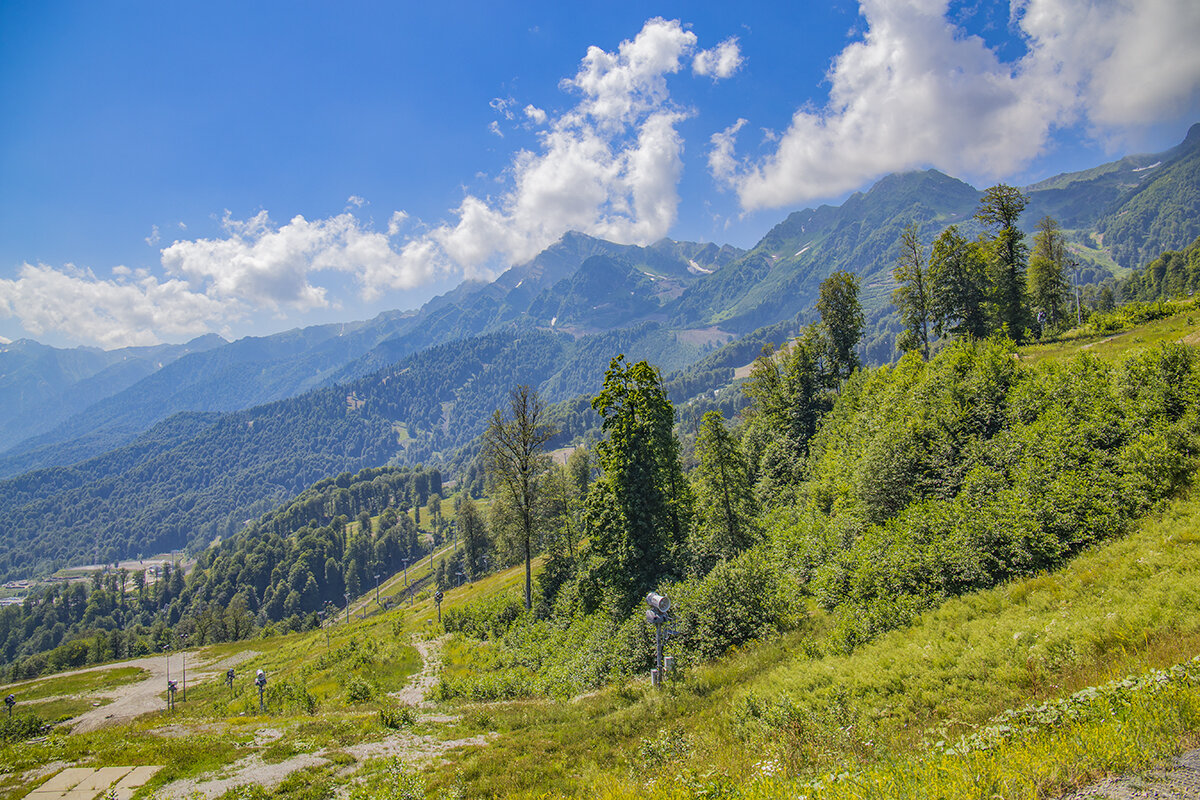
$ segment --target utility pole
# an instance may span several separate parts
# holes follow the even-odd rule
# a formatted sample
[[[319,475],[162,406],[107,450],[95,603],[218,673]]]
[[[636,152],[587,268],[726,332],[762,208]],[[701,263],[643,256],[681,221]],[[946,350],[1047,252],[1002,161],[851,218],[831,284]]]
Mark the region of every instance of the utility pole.
[[[348,592],[344,593],[346,604],[346,624],[348,625],[350,621],[350,596]]]
[[[182,700],[186,703],[186,644],[189,634],[184,633],[179,635],[181,643],[181,654],[183,662],[182,671]]]
[[[376,600],[378,605],[380,603],[379,594],[379,581],[380,575],[377,573],[375,573],[374,576],[376,584]]]

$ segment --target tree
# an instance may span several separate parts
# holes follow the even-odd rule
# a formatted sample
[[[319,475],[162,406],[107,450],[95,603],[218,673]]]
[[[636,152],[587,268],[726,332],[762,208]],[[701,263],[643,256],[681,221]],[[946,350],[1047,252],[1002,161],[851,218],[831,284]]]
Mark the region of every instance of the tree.
[[[714,561],[732,558],[751,544],[756,537],[755,521],[757,510],[751,490],[749,468],[738,442],[729,434],[719,410],[704,413],[696,444],[696,451],[699,463],[693,474],[696,500],[696,541],[692,548],[702,561]]]
[[[1069,256],[1064,235],[1054,219],[1048,216],[1039,221],[1034,238],[1034,247],[1029,262],[1027,275],[1028,293],[1033,307],[1046,329],[1054,329],[1064,322],[1070,288],[1065,275]]]
[[[866,321],[858,295],[860,282],[858,277],[846,271],[835,271],[821,283],[817,307],[822,319],[822,324],[828,340],[835,374],[840,380],[848,377],[861,365],[856,350]]]
[[[644,361],[629,365],[621,354],[611,361],[601,393],[592,401],[592,407],[599,413],[606,438],[595,447],[603,475],[589,489],[585,512],[586,528],[591,537],[589,552],[593,567],[592,580],[603,589],[610,611],[621,616],[662,577],[677,571],[690,526],[692,503],[691,492],[682,471],[679,444],[673,433],[674,410],[666,395],[659,372]]]
[[[1017,222],[1029,199],[1016,188],[1005,184],[997,184],[986,191],[975,216],[977,220],[993,231],[993,237],[988,244],[989,264],[991,269],[992,299],[1001,331],[1019,343],[1024,337],[1028,324],[1025,300],[1025,262],[1027,251],[1023,234],[1017,227]]]
[[[920,244],[915,223],[906,227],[901,235],[899,260],[892,274],[899,285],[893,292],[892,298],[906,327],[899,340],[902,351],[919,350],[924,361],[929,359],[929,331],[930,305],[924,247]]]
[[[815,433],[821,418],[831,406],[838,380],[827,343],[816,326],[808,326],[796,340],[777,353],[768,347],[752,366],[749,378],[743,386],[743,391],[752,401],[745,413],[744,446],[760,488],[767,494],[773,494],[778,488],[799,482],[799,471],[810,440]]]
[[[511,390],[508,415],[496,409],[484,435],[483,452],[489,478],[496,490],[515,512],[525,555],[525,606],[528,611],[532,606],[532,577],[531,564],[536,508],[539,492],[539,478],[550,462],[543,448],[555,431],[544,422],[545,408],[535,391],[528,386],[522,385]]]
[[[930,258],[928,274],[930,310],[935,332],[940,336],[948,333],[958,338],[985,338],[988,334],[988,321],[985,306],[987,294],[986,263],[979,245],[968,241],[959,234],[957,226],[951,225],[934,242]]]
[[[457,513],[458,529],[462,539],[462,546],[464,569],[471,580],[486,573],[485,560],[489,546],[489,542],[483,516],[475,502],[468,497],[461,504]]]

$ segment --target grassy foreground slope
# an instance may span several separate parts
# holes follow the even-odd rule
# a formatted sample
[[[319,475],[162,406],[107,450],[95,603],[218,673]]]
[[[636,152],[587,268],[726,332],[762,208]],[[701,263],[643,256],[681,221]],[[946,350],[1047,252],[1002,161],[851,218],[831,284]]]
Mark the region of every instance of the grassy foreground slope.
[[[1002,712],[1065,698],[1082,689],[1187,661],[1200,650],[1200,494],[1192,492],[1145,521],[1128,537],[1086,552],[1063,569],[946,602],[903,630],[893,631],[849,654],[822,654],[821,640],[830,621],[817,613],[809,630],[747,647],[718,661],[689,671],[660,693],[637,681],[564,702],[541,700],[467,706],[463,732],[498,730],[498,738],[433,772],[431,789],[465,781],[473,796],[528,794],[658,797],[744,796],[913,797],[1041,797],[1106,772],[1142,767],[1200,735],[1200,666],[1191,666],[1188,678],[1094,692],[1056,708],[1053,704],[1000,720],[1008,728],[978,736]],[[970,749],[972,735],[981,738],[979,749]],[[966,752],[953,752],[953,745],[966,742]]]

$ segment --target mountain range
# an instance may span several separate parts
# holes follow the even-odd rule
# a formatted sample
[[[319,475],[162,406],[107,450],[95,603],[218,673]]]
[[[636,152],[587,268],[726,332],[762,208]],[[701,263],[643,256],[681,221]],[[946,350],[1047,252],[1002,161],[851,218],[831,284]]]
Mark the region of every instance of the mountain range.
[[[622,245],[571,232],[529,262],[511,267],[491,283],[469,282],[411,312],[385,312],[372,320],[308,328],[228,342],[212,335],[181,345],[111,351],[54,349],[26,340],[0,346],[0,394],[10,410],[0,427],[0,517],[0,575],[26,574],[99,554],[102,558],[207,541],[325,475],[384,463],[442,459],[480,433],[492,409],[515,382],[535,385],[550,402],[595,392],[613,354],[649,359],[671,374],[732,343],[724,358],[704,360],[729,370],[732,358],[752,358],[738,340],[761,340],[763,327],[809,320],[821,280],[837,269],[861,276],[863,303],[879,332],[868,354],[878,361],[892,358],[888,321],[897,242],[904,227],[913,222],[926,243],[951,223],[973,236],[980,190],[935,170],[889,175],[839,205],[796,211],[775,226],[751,249],[665,239],[647,247]],[[1200,128],[1197,124],[1180,145],[1164,153],[1131,157],[1024,187],[1031,201],[1021,223],[1029,231],[1045,213],[1058,218],[1085,267],[1080,280],[1094,283],[1126,272],[1165,250],[1181,248],[1200,235]],[[677,383],[708,391],[708,382]],[[569,431],[587,426],[562,418]]]

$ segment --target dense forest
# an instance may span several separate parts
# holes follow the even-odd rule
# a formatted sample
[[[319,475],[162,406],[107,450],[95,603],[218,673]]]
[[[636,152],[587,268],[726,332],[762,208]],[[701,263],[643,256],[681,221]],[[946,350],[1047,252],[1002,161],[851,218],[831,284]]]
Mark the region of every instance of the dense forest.
[[[952,246],[968,265],[966,288],[977,304],[925,319],[944,334],[932,349],[917,345],[895,366],[861,371],[854,345],[864,326],[854,277],[836,273],[821,286],[821,319],[779,350],[765,349],[743,387],[749,403],[732,429],[715,411],[704,415],[687,473],[663,379],[649,364],[614,360],[592,407],[602,416],[603,437],[594,450],[601,474],[587,486],[548,474],[548,485],[574,487],[541,523],[546,561],[533,611],[523,613],[517,600],[491,600],[448,616],[445,626],[466,638],[492,641],[474,664],[442,679],[440,695],[488,699],[574,692],[647,669],[651,630],[636,601],[650,589],[668,594],[676,604],[674,652],[685,662],[711,658],[740,643],[804,623],[804,610],[816,604],[837,617],[831,648],[851,649],[945,599],[1057,566],[1091,544],[1116,536],[1186,481],[1200,454],[1200,362],[1194,349],[1178,343],[1132,354],[1116,367],[1084,355],[1066,365],[1022,363],[1008,334],[1034,336],[1058,326],[1027,277],[1034,259],[1054,260],[1056,225],[1040,225],[1031,257],[1013,223],[1023,205],[1019,194],[1000,186],[980,209],[993,218],[990,237]],[[501,543],[506,519],[497,514],[492,538]],[[501,561],[513,561],[512,548],[497,547]]]
[[[279,622],[283,630],[310,628],[327,601],[342,607],[346,592],[356,598],[380,571],[390,576],[408,560],[428,553],[410,509],[427,505],[443,491],[440,471],[417,468],[373,468],[321,480],[283,506],[257,519],[236,535],[205,551],[187,577],[177,563],[140,570],[114,569],[93,572],[91,581],[56,585],[18,605],[0,607],[0,673],[14,679],[33,677],[46,671],[147,654],[183,635],[194,645],[239,639]],[[436,541],[445,530],[445,520],[438,513],[428,523]]]
[[[1165,252],[1142,269],[1132,273],[1119,283],[1119,294],[1126,300],[1149,302],[1162,301],[1191,296],[1200,288],[1200,237],[1183,250]]]

